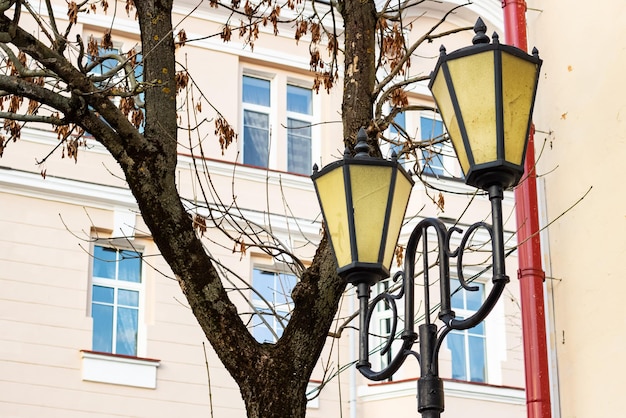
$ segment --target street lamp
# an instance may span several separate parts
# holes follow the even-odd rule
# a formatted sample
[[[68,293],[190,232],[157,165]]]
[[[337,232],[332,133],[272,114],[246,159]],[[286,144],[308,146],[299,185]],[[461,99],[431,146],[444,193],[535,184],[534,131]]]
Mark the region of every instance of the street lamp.
[[[492,225],[480,221],[471,225],[461,237],[459,247],[450,251],[451,234],[463,232],[456,226],[448,230],[440,219],[424,218],[412,231],[405,251],[404,268],[395,274],[394,281],[402,279],[402,286],[398,294],[380,294],[370,303],[371,287],[389,276],[389,270],[413,183],[411,177],[394,158],[390,161],[369,156],[366,131],[360,128],[353,158],[347,149],[342,160],[334,162],[319,170],[315,167],[312,176],[322,211],[328,238],[338,264],[338,274],[356,287],[359,301],[359,359],[356,367],[367,379],[379,381],[390,378],[410,355],[416,355],[420,365],[420,377],[418,381],[418,411],[426,418],[438,418],[444,410],[443,384],[438,372],[438,355],[444,339],[451,330],[468,330],[483,321],[499,299],[509,279],[505,271],[502,206],[503,191],[518,184],[523,174],[523,166],[541,61],[536,50],[530,55],[515,47],[499,44],[497,33],[489,41],[483,21],[479,18],[474,28],[473,45],[447,54],[444,47],[429,84],[463,171],[466,183],[486,191],[491,202]],[[491,237],[493,285],[488,296],[475,313],[467,318],[457,319],[451,307],[450,258],[456,258],[458,282],[467,291],[477,291],[478,287],[468,284],[463,275],[463,255],[471,235],[479,228],[485,229]],[[379,371],[372,370],[369,360],[369,325],[376,303],[385,300],[394,312],[390,335],[381,352],[388,351],[396,334],[398,317],[395,300],[404,298],[404,328],[401,334],[402,346],[386,367]],[[415,333],[415,272],[417,256],[421,256],[424,317],[424,321]],[[437,307],[431,303],[430,286],[433,281],[428,270],[431,263],[438,264],[439,302],[438,318],[443,325],[439,328],[429,316]],[[438,248],[434,261],[428,247],[428,234],[434,232]],[[419,342],[419,354],[411,350],[415,342]]]

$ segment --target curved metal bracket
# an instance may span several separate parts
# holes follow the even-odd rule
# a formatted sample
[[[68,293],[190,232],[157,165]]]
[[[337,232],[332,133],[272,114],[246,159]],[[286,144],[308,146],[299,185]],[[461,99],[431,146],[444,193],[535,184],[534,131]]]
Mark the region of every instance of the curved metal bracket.
[[[425,416],[436,418],[443,410],[443,387],[438,374],[438,355],[444,339],[451,330],[463,330],[471,328],[482,322],[491,311],[500,297],[508,280],[505,273],[502,208],[503,190],[498,186],[493,186],[488,190],[492,208],[492,226],[480,221],[471,225],[465,232],[455,226],[448,229],[440,219],[430,218],[424,219],[413,229],[406,247],[404,269],[393,277],[394,283],[401,279],[401,285],[397,293],[381,293],[370,302],[370,285],[366,282],[358,284],[357,291],[360,302],[360,352],[357,368],[368,379],[377,381],[389,378],[399,369],[409,355],[416,355],[420,364],[420,382],[418,390],[418,410]],[[480,228],[487,230],[492,242],[492,253],[493,287],[483,303],[472,316],[461,320],[456,319],[451,304],[450,258],[456,258],[457,269],[456,274],[462,288],[468,291],[477,291],[480,287],[471,285],[465,278],[463,271],[463,255],[472,236]],[[391,331],[381,349],[381,354],[388,354],[398,332],[398,310],[396,302],[404,298],[404,328],[401,334],[402,345],[386,367],[379,371],[372,370],[369,360],[369,328],[373,313],[379,303],[386,303],[392,311]],[[421,278],[423,291],[424,323],[419,326],[419,334],[415,332],[415,270],[418,260],[422,265]],[[431,306],[430,288],[437,280],[439,285],[439,305]],[[459,246],[452,252],[449,247],[454,233],[462,234]],[[436,234],[437,252],[429,250],[429,235],[432,231]],[[440,329],[431,321],[431,315],[438,309],[438,319],[443,323]],[[436,265],[439,272],[436,280],[431,280],[430,271]],[[412,347],[419,340],[420,354],[413,352]],[[434,253],[437,257],[431,262]]]

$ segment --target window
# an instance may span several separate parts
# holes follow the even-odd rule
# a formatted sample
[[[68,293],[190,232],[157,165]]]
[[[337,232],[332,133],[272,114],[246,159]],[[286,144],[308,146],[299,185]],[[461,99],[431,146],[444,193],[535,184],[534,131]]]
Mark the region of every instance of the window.
[[[297,277],[293,274],[273,272],[257,268],[253,268],[252,285],[253,289],[252,298],[252,303],[255,309],[252,319],[252,333],[257,341],[273,343],[280,337],[289,319],[292,303],[291,292],[297,281]]]
[[[133,356],[138,356],[138,341],[142,287],[141,253],[130,250],[112,248],[96,245],[94,251],[92,268],[91,315],[93,319],[93,339],[92,343],[94,351]]]
[[[304,174],[310,174],[312,169],[312,131],[311,127],[312,119],[312,90],[292,85],[287,85],[287,117],[288,163],[288,171],[293,173]]]
[[[482,322],[475,327],[464,331],[454,330],[447,335],[447,345],[451,352],[452,358],[452,379],[463,380],[477,382],[486,382],[486,347],[485,324]],[[483,302],[484,294],[484,284],[473,281],[472,286],[478,286],[478,291],[467,291],[461,288],[459,280],[451,280],[452,302],[452,308],[455,312],[458,319],[467,318],[477,311]]]
[[[98,46],[97,50],[97,54],[98,59],[89,55],[87,65],[90,74],[93,78],[96,85],[102,89],[113,89],[115,88],[131,90],[134,85],[130,81],[124,68],[117,68],[122,64],[134,53],[132,50],[127,54],[122,53],[119,48],[111,48],[109,49]],[[141,63],[142,59],[141,53],[136,53],[135,57],[131,62],[135,62],[132,75],[137,82],[141,82],[143,78],[143,67]],[[112,72],[116,67],[118,70],[114,75]],[[143,101],[143,92],[140,97]]]
[[[422,150],[423,174],[425,174],[439,177],[444,175],[445,171],[444,168],[443,155],[444,151],[442,142],[436,142],[442,138],[443,132],[443,124],[441,120],[422,116],[420,120],[421,141],[435,141],[427,148]]]
[[[268,167],[269,161],[270,135],[270,110],[271,106],[270,95],[270,81],[259,78],[248,76],[243,76],[242,98],[243,108],[243,160],[244,164],[261,167]]]
[[[240,140],[242,161],[245,165],[297,174],[310,175],[314,162],[320,159],[320,147],[319,140],[315,138],[316,130],[314,123],[314,101],[313,90],[307,87],[306,81],[294,79],[281,72],[271,74],[258,69],[247,69],[242,76],[242,97],[241,95],[243,141]]]
[[[90,70],[90,74],[97,77],[100,76],[105,76],[120,64],[120,62],[114,56],[120,53],[117,48],[107,49],[100,46],[97,48],[98,56],[104,58],[104,59],[98,61],[89,54],[87,66],[89,67],[95,64]],[[105,81],[96,81],[96,84],[102,88],[110,88],[114,87],[114,83],[119,82],[119,77],[115,76]]]
[[[96,61],[93,56],[88,56],[87,68],[90,69],[89,73],[93,78],[95,85],[104,90],[120,89],[121,90],[131,91],[137,87],[137,85],[143,81],[143,74],[142,53],[136,53],[134,49],[123,55],[119,48],[108,49],[98,46],[97,52],[100,59]],[[144,126],[145,112],[143,105],[146,93],[142,92],[133,97],[136,107],[129,116],[131,122],[137,126],[140,133],[144,133]],[[113,70],[125,61],[127,58],[132,65],[133,73],[127,73],[125,68],[119,68],[117,72],[113,75],[109,74]],[[121,102],[120,96],[115,96],[111,98],[115,105],[119,106]]]

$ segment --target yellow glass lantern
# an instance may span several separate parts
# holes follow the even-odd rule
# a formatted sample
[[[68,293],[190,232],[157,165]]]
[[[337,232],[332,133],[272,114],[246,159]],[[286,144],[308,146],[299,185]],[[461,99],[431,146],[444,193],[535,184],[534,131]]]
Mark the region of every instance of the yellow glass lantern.
[[[371,284],[389,276],[389,271],[411,191],[414,182],[406,171],[393,157],[391,161],[369,156],[365,130],[361,128],[357,137],[356,156],[344,155],[344,159],[331,163],[319,171],[314,166],[313,180],[322,211],[327,233],[338,264],[338,274],[350,282],[367,282]]]
[[[448,132],[465,176],[466,183],[485,190],[492,185],[497,184],[505,188],[516,186],[524,172],[524,162],[541,63],[536,48],[531,56],[519,48],[499,43],[498,35],[494,33],[491,44],[485,33],[486,27],[480,17],[474,28],[476,35],[473,40],[473,45],[447,54],[444,47],[432,76],[429,86]]]

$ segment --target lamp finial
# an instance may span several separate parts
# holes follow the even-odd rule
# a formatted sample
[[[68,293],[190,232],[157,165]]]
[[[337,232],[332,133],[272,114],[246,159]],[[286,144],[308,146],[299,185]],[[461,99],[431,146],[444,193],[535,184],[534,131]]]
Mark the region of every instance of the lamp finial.
[[[365,158],[369,157],[369,146],[367,143],[367,134],[364,128],[361,126],[357,135],[357,142],[355,148],[356,153],[355,158]]]
[[[486,33],[487,28],[482,18],[478,17],[473,29],[476,35],[473,37],[472,42],[474,45],[486,43],[489,44],[490,40]]]

